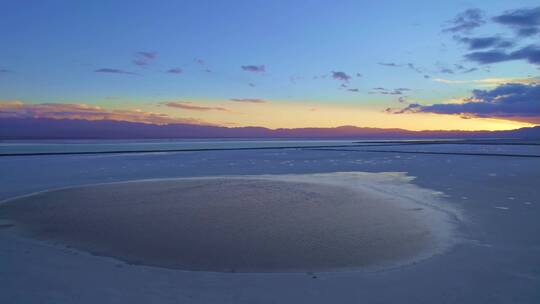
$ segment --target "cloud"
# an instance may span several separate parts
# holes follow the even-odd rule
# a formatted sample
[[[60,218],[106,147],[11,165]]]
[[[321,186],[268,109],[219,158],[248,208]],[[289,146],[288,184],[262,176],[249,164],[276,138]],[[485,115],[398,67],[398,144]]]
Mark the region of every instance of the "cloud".
[[[425,73],[419,68],[413,64],[412,63],[408,63],[407,66],[410,69],[416,72],[416,73],[423,74]]]
[[[172,117],[166,114],[144,111],[136,109],[132,110],[114,109],[110,110],[99,107],[86,104],[43,103],[39,104],[30,104],[19,101],[5,101],[0,103],[0,117],[21,118],[38,118],[61,119],[105,120],[125,121],[155,124],[170,124],[174,123],[195,124],[201,125],[202,124],[209,125],[201,120],[190,118],[180,118]]]
[[[473,90],[472,95],[461,103],[449,103],[426,105],[421,105],[417,103],[411,104],[404,108],[400,109],[387,109],[386,111],[393,114],[414,113],[429,113],[453,115],[459,115],[463,117],[477,117],[502,119],[540,124],[540,85],[532,84],[528,85],[524,84],[511,83],[501,85],[493,89],[487,90]]]
[[[381,87],[377,87],[372,89],[374,91],[369,92],[369,94],[373,94],[390,95],[401,95],[406,91],[410,91],[410,89],[408,88],[400,88],[390,89]]]
[[[204,60],[196,58],[195,57],[194,62],[200,65],[204,65],[205,64]]]
[[[534,77],[528,78],[487,78],[483,79],[463,80],[452,80],[441,78],[434,78],[433,81],[441,83],[450,84],[477,84],[487,86],[495,86],[503,84],[513,83],[526,84],[540,84],[540,78]]]
[[[141,51],[135,54],[135,57],[132,62],[136,65],[139,66],[144,67],[157,58],[157,53],[155,52]]]
[[[346,83],[347,82],[351,79],[351,76],[350,76],[344,72],[340,71],[332,71],[332,78],[336,80],[341,81]]]
[[[0,73],[10,73],[14,71],[7,69],[0,69]]]
[[[163,105],[168,107],[177,108],[185,110],[198,111],[223,111],[228,112],[229,110],[225,108],[221,107],[215,107],[201,106],[191,103],[193,102],[172,101],[171,102],[167,102],[161,103]]]
[[[514,44],[513,42],[497,36],[493,36],[489,37],[479,37],[475,38],[463,37],[456,37],[456,40],[464,44],[466,44],[469,50],[475,50],[489,48],[508,48],[513,46]]]
[[[349,90],[347,91],[354,92],[359,92],[359,89],[357,88],[351,88],[346,90]]]
[[[493,18],[494,22],[508,26],[512,28],[516,31],[519,36],[531,36],[540,33],[540,7],[534,8],[513,10],[507,11],[500,15]]]
[[[358,72],[354,75],[356,75],[356,77],[360,78],[364,76],[360,73]]]
[[[94,72],[101,73],[108,73],[119,74],[123,74],[136,75],[136,73],[131,72],[119,69],[109,68],[99,68],[101,69],[94,70]]]
[[[252,87],[256,87],[257,86],[253,83],[248,83],[248,86]]]
[[[398,67],[402,66],[402,65],[391,62],[379,62],[378,64],[383,66],[392,67]]]
[[[441,67],[439,70],[440,73],[453,74],[454,74],[454,71],[453,70],[449,68]]]
[[[263,65],[244,65],[240,67],[242,68],[241,69],[248,72],[260,73],[264,73],[265,71],[265,66]]]
[[[168,70],[167,69],[167,73],[176,74],[180,74],[184,71],[180,68],[172,68]]]
[[[400,64],[392,62],[379,62],[378,64],[383,66],[392,67],[405,67],[415,72],[416,73],[423,75],[424,79],[428,79],[432,77],[426,74],[425,74],[423,70],[412,63],[402,64]]]
[[[443,30],[443,32],[451,32],[455,33],[460,32],[469,33],[474,29],[484,24],[485,22],[484,18],[484,14],[481,10],[477,9],[469,9],[459,14],[451,20],[447,22],[447,26]]]
[[[265,99],[249,98],[232,98],[228,100],[235,102],[248,103],[266,103],[269,101],[263,100]]]
[[[468,68],[462,65],[458,64],[454,64],[455,69],[460,72],[464,74],[466,73],[470,73],[478,70],[478,68],[474,67],[472,68]]]
[[[539,65],[540,63],[540,47],[536,45],[528,45],[512,52],[507,52],[500,50],[494,50],[478,52],[473,52],[465,55],[465,58],[471,61],[481,64],[487,64],[503,62],[517,60],[524,60],[532,64]]]

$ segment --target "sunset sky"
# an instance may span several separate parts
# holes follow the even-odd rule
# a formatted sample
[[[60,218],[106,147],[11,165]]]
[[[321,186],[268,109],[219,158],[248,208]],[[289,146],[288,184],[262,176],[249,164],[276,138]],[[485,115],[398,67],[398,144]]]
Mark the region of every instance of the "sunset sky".
[[[164,1],[82,1],[21,1],[2,1],[0,24],[0,117],[108,119],[156,123],[189,123],[228,126],[260,126],[276,128],[356,126],[418,130],[433,129],[489,130],[510,129],[540,124],[540,8],[537,1]]]

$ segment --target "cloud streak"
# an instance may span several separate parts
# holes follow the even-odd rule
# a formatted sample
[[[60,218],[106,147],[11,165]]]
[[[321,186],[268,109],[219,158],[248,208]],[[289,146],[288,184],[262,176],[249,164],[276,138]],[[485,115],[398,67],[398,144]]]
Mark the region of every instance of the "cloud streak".
[[[257,104],[266,103],[269,101],[263,100],[265,99],[249,98],[231,98],[230,101],[244,103],[253,103]]]
[[[456,33],[461,32],[468,33],[475,29],[475,28],[479,27],[485,23],[484,17],[484,13],[479,9],[468,9],[461,13],[451,20],[447,22],[447,26],[443,30],[443,32],[451,32]]]
[[[477,52],[473,52],[465,55],[465,58],[471,61],[481,64],[488,64],[504,62],[509,61],[520,60],[524,60],[531,64],[540,65],[540,47],[536,45],[529,45],[516,50],[511,52],[507,52],[503,50],[494,50]]]
[[[475,50],[489,48],[508,48],[513,46],[515,44],[511,41],[497,36],[492,36],[490,37],[478,37],[474,38],[464,37],[455,37],[460,43],[466,44],[469,50]]]
[[[264,73],[266,70],[265,65],[242,65],[241,68],[244,71],[256,73]]]
[[[369,94],[373,94],[390,95],[401,95],[405,92],[411,90],[408,88],[399,88],[391,89],[380,87],[375,87],[377,88],[373,88],[371,92],[369,92]]]
[[[94,72],[99,73],[104,73],[119,74],[136,75],[136,73],[131,72],[119,69],[111,68],[102,68],[94,70]]]
[[[161,103],[161,104],[168,107],[181,109],[185,110],[196,111],[221,111],[228,112],[229,110],[225,108],[221,107],[213,107],[203,106],[197,105],[191,102],[175,101],[169,101],[171,102],[167,102]]]
[[[183,70],[180,68],[172,68],[168,70],[167,69],[167,73],[174,74],[179,74],[183,73]]]
[[[0,117],[11,118],[38,118],[61,119],[103,120],[107,120],[136,122],[152,124],[171,124],[175,123],[205,125],[209,124],[201,120],[192,118],[178,118],[170,116],[168,114],[129,109],[105,109],[101,107],[84,104],[54,103],[31,104],[18,101],[5,101],[0,103]]]

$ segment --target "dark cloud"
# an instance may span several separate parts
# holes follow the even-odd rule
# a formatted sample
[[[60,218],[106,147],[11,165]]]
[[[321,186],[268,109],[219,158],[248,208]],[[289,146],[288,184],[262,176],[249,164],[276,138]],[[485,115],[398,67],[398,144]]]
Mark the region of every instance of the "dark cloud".
[[[231,98],[230,101],[246,103],[267,103],[267,101],[263,99],[251,98]]]
[[[252,87],[256,87],[257,86],[253,83],[248,83],[248,86]]]
[[[184,71],[180,68],[172,68],[168,70],[167,69],[167,73],[176,74],[180,74]]]
[[[428,113],[443,114],[460,115],[464,117],[477,117],[494,118],[535,123],[540,123],[540,85],[511,83],[502,85],[490,90],[473,90],[470,98],[466,99],[464,103],[453,103],[426,105],[422,105],[415,103],[401,109],[386,109],[387,112],[396,114],[409,113]]]
[[[351,78],[352,77],[344,72],[340,71],[332,71],[332,78],[336,80],[344,82],[348,82]]]
[[[383,66],[394,67],[400,67],[401,65],[391,62],[379,62],[378,64]]]
[[[357,72],[356,75],[356,77],[360,78],[364,76],[362,74]]]
[[[349,89],[348,90],[348,91],[353,92],[359,92],[359,89],[357,88],[351,88]]]
[[[265,72],[265,66],[263,65],[245,65],[241,66],[241,69],[248,72],[262,73]]]
[[[460,42],[466,44],[469,50],[475,50],[489,48],[508,48],[513,46],[514,44],[513,42],[497,36],[493,36],[491,37],[479,37],[475,38],[463,37],[455,37]]]
[[[469,9],[459,14],[453,19],[447,22],[447,26],[442,30],[445,32],[451,32],[455,33],[462,32],[467,33],[480,26],[484,24],[485,22],[484,18],[484,14],[481,10],[477,9]]]
[[[521,36],[531,36],[540,33],[540,7],[535,7],[537,8],[522,9],[507,11],[500,15],[493,18],[495,22],[511,27]]]
[[[228,112],[229,110],[225,108],[221,107],[215,107],[201,106],[194,104],[191,102],[176,101],[172,101],[170,102],[166,102],[162,103],[162,105],[169,107],[195,111],[223,111]]]
[[[132,62],[136,65],[139,66],[143,67],[148,65],[149,63],[157,58],[157,53],[155,52],[141,51],[135,54],[135,57]]]
[[[119,69],[109,68],[99,68],[101,69],[94,70],[94,72],[101,73],[108,73],[119,74],[123,74],[136,75],[136,73],[131,72]]]
[[[540,65],[540,47],[536,45],[530,45],[517,50],[512,52],[508,52],[501,50],[493,50],[481,52],[475,52],[464,55],[466,59],[476,62],[480,64],[486,64],[502,62],[516,60],[524,60],[532,64]]]

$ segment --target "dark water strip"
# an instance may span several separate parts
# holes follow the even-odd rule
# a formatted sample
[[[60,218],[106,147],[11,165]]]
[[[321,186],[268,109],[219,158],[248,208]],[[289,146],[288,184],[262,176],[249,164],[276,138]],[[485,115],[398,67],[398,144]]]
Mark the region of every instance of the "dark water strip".
[[[230,151],[253,150],[291,149],[314,148],[334,148],[376,146],[386,146],[386,144],[378,144],[376,145],[331,145],[309,146],[286,146],[266,147],[220,148],[194,148],[172,149],[139,150],[123,150],[101,151],[55,152],[41,152],[19,153],[0,153],[0,157],[13,156],[40,156],[63,155],[79,155],[102,154],[123,154],[146,153],[157,153],[180,152],[193,152],[216,151]]]
[[[462,141],[440,140],[422,140],[420,141],[406,141],[408,142],[400,141],[373,141],[353,142],[356,143],[369,143],[367,144],[376,143],[385,143],[389,145],[399,144],[400,145],[429,145],[436,144],[447,145],[451,144],[460,145],[508,145],[531,146],[540,146],[540,143],[534,142],[503,142],[485,141],[485,142],[478,140],[472,141]]]
[[[374,147],[387,146],[403,146],[418,145],[441,144],[452,144],[491,145],[540,145],[536,143],[508,143],[486,142],[469,142],[463,141],[459,142],[443,141],[420,141],[414,142],[392,141],[371,141],[367,142],[356,142],[356,144],[338,145],[329,145],[307,146],[303,145],[297,146],[252,147],[220,148],[191,148],[169,149],[139,150],[123,150],[101,151],[83,151],[61,152],[40,152],[18,153],[0,153],[0,157],[27,156],[43,156],[66,155],[83,155],[106,154],[125,154],[148,153],[190,152],[219,151],[265,150],[298,149],[313,149],[342,151],[365,152],[378,152],[401,153],[436,154],[461,155],[474,155],[528,157],[540,157],[540,155],[506,154],[480,153],[439,152],[415,151],[374,150],[361,150],[343,149],[339,150],[334,148]]]
[[[416,154],[423,154],[446,155],[456,155],[479,156],[488,156],[511,157],[536,158],[540,158],[540,155],[520,154],[498,153],[486,153],[464,152],[441,152],[419,151],[410,151],[388,150],[382,150],[360,149],[346,149],[314,148],[312,149],[308,148],[303,148],[308,150],[327,151],[334,151],[357,152],[365,152],[388,153]]]

